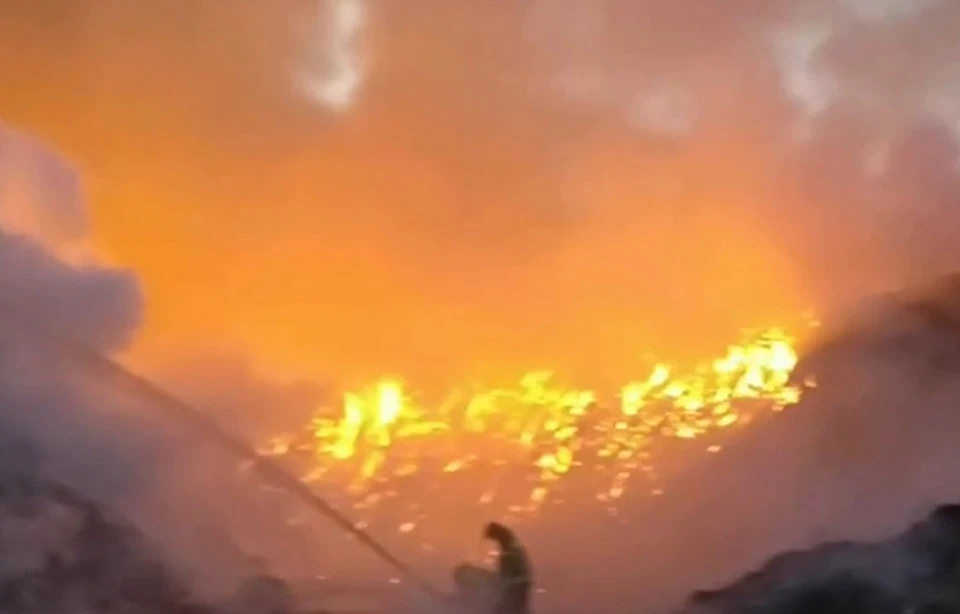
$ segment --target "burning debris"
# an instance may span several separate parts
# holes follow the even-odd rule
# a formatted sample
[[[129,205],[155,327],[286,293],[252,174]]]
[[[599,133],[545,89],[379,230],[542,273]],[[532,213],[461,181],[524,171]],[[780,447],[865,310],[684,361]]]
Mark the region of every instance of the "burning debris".
[[[688,614],[784,614],[788,613],[853,614],[960,613],[960,505],[945,505],[937,508],[928,517],[892,539],[876,543],[841,542],[824,544],[809,550],[784,553],[772,559],[759,570],[724,588],[694,593],[684,612]]]
[[[480,506],[495,506],[511,516],[532,516],[548,503],[562,503],[568,475],[590,473],[596,500],[614,513],[633,478],[641,478],[650,493],[657,494],[656,442],[669,439],[703,440],[708,451],[719,451],[718,433],[797,403],[803,387],[788,382],[797,360],[794,337],[777,328],[746,335],[743,342],[730,346],[724,356],[683,370],[666,363],[654,363],[647,377],[623,385],[617,394],[606,396],[595,390],[564,385],[551,371],[526,373],[515,386],[503,388],[459,388],[432,403],[409,393],[400,379],[384,379],[361,391],[345,393],[341,409],[321,409],[305,431],[275,437],[260,450],[265,454],[285,457],[301,467],[306,479],[346,486],[354,512],[373,514],[384,501],[401,499],[404,482],[418,476],[468,474],[476,489],[469,496]],[[396,527],[400,533],[412,533],[425,518],[414,503]]]
[[[319,477],[346,477],[361,510],[376,507],[378,488],[399,488],[387,481],[429,471],[483,478],[483,464],[521,465],[534,477],[533,505],[522,510],[536,512],[551,497],[563,491],[568,474],[604,472],[615,477],[626,471],[620,494],[633,469],[653,468],[660,441],[698,440],[706,448],[720,445],[719,432],[769,416],[797,402],[810,381],[796,371],[797,357],[792,338],[781,331],[768,331],[730,348],[726,356],[683,373],[665,364],[656,364],[647,378],[623,387],[615,404],[593,391],[557,385],[548,373],[527,376],[516,389],[481,390],[435,405],[416,400],[398,380],[383,380],[366,391],[345,395],[342,416],[317,416],[303,441],[277,440],[268,451],[277,456],[305,458],[320,467]],[[130,607],[155,611],[208,612],[210,607],[198,604],[133,531],[105,517],[98,508],[59,486],[11,478],[15,488],[0,480],[0,502],[7,509],[46,509],[45,505],[7,503],[5,499],[51,500],[52,520],[47,520],[48,511],[30,513],[56,527],[36,530],[20,527],[3,534],[5,557],[0,596],[11,604],[9,611],[76,611],[88,607],[110,609],[117,600],[130,598]],[[960,561],[960,512],[948,506],[896,540],[879,544],[830,543],[808,552],[793,552],[777,558],[760,571],[727,588],[694,596],[689,612],[901,612],[900,608],[926,600],[951,600],[945,578]],[[291,599],[283,584],[265,577],[247,587],[240,601],[258,611],[290,607]],[[790,418],[822,422],[826,415],[790,411]],[[405,519],[398,530],[406,534],[417,529],[416,521]],[[16,537],[30,543],[25,555],[18,554]],[[102,532],[102,538],[90,539],[89,525]],[[432,514],[435,501],[420,501]],[[607,489],[604,501],[618,498]],[[487,450],[510,456],[486,456]],[[488,486],[464,477],[478,487]]]

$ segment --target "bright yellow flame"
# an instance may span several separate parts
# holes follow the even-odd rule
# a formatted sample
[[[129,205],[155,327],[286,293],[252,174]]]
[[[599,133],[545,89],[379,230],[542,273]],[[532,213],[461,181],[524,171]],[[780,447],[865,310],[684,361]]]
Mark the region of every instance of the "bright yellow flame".
[[[373,393],[360,394],[356,393],[348,393],[344,395],[343,408],[343,416],[338,426],[333,429],[327,421],[316,421],[313,432],[317,442],[326,442],[330,437],[334,438],[333,443],[322,445],[322,450],[328,451],[335,459],[345,460],[356,456],[365,436],[378,447],[388,447],[391,443],[393,435],[391,429],[399,420],[404,410],[405,400],[402,385],[394,380],[385,380],[378,383]]]
[[[665,363],[655,363],[647,377],[626,384],[620,389],[618,405],[604,402],[596,391],[560,385],[550,371],[533,371],[522,376],[515,387],[457,391],[442,402],[423,410],[413,402],[398,379],[384,379],[365,390],[345,393],[340,417],[315,417],[309,439],[298,447],[289,435],[273,439],[263,450],[264,454],[284,455],[307,449],[322,467],[342,465],[350,477],[352,491],[361,493],[386,479],[399,479],[429,471],[449,474],[466,472],[482,467],[527,467],[534,482],[524,503],[506,502],[508,510],[533,512],[546,503],[568,475],[588,467],[606,474],[609,480],[596,497],[608,506],[625,495],[629,483],[637,472],[650,481],[658,475],[652,463],[652,445],[659,439],[691,440],[721,433],[725,429],[747,424],[764,411],[779,411],[800,401],[801,389],[788,383],[797,360],[793,339],[780,329],[770,329],[729,347],[722,357],[683,372]],[[488,504],[498,497],[499,481],[478,484],[480,503]],[[364,509],[380,501],[381,497],[365,496]],[[400,532],[412,532],[416,523],[404,523]],[[707,449],[714,453],[722,448],[717,442],[710,442]],[[648,487],[646,492],[659,493],[661,489]],[[310,475],[322,475],[313,467]]]

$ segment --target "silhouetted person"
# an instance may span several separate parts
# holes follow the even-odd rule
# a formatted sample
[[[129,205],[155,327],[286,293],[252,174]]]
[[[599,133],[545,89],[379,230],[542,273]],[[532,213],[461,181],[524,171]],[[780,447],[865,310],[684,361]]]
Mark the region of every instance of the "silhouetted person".
[[[484,533],[485,537],[497,543],[499,547],[499,554],[497,564],[497,571],[499,578],[499,592],[494,609],[493,614],[529,614],[529,605],[532,586],[532,569],[526,552],[512,531],[499,523],[493,522],[487,525]]]

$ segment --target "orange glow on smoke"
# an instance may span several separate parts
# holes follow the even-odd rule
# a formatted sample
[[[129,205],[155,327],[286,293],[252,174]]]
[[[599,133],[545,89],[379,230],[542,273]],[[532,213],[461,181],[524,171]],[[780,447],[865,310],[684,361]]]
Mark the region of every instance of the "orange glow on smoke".
[[[207,350],[243,353],[272,375],[363,378],[398,371],[415,381],[513,374],[542,363],[564,373],[625,379],[640,368],[632,347],[696,352],[723,342],[745,325],[769,324],[809,304],[800,264],[790,259],[776,215],[757,204],[778,202],[764,181],[773,156],[733,137],[678,144],[654,142],[634,132],[547,106],[521,81],[501,83],[502,69],[528,43],[503,34],[517,7],[459,8],[439,12],[377,2],[366,37],[377,59],[356,106],[334,117],[304,100],[287,73],[317,44],[311,3],[248,3],[242,7],[186,4],[176,10],[158,0],[63,11],[63,20],[10,20],[0,23],[7,95],[0,99],[2,120],[43,138],[77,165],[89,197],[94,245],[137,273],[147,299],[142,330],[130,360],[147,372]],[[477,37],[495,36],[479,46]]]

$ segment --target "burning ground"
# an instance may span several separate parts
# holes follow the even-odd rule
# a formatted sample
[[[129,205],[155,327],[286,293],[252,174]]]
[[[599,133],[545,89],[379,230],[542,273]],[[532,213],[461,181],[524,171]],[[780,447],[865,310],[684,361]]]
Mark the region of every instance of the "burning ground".
[[[950,387],[954,285],[882,302],[851,324],[757,330],[714,358],[692,363],[649,360],[649,370],[632,382],[610,387],[571,385],[560,373],[532,372],[513,385],[464,385],[437,393],[391,377],[324,400],[322,394],[288,395],[288,402],[309,403],[310,419],[273,437],[261,427],[265,451],[299,472],[408,560],[440,579],[461,559],[480,557],[476,528],[493,516],[511,516],[536,557],[542,607],[611,609],[625,599],[657,609],[676,603],[697,586],[722,585],[777,551],[836,537],[872,538],[894,531],[933,500],[955,489],[948,472],[929,469],[955,466],[950,412],[942,411],[958,392]],[[358,554],[356,544],[311,518],[293,502],[251,483],[240,469],[113,383],[80,368],[9,324],[2,329],[3,467],[50,477],[131,518],[195,588],[228,594],[250,570],[250,555],[261,555],[288,578],[325,572],[335,581],[363,579],[389,586],[391,575]],[[0,235],[4,258],[3,291],[23,309],[80,336],[101,352],[114,352],[128,340],[140,314],[136,278],[128,272],[75,259],[83,225],[63,236],[42,199],[20,188],[18,199],[18,230]],[[57,158],[23,135],[10,135],[6,152],[27,148],[49,165]],[[807,353],[811,333],[834,341]],[[227,378],[234,389],[245,379]]]
[[[341,407],[321,408],[301,432],[274,437],[261,453],[285,458],[300,466],[305,480],[350,496],[352,509],[363,517],[373,517],[389,505],[395,514],[405,507],[409,515],[395,529],[403,533],[415,532],[420,522],[437,523],[436,511],[423,509],[424,492],[416,485],[431,481],[439,491],[468,483],[476,492],[457,491],[488,515],[512,517],[535,516],[544,505],[561,504],[569,498],[579,505],[584,485],[595,486],[594,499],[611,514],[617,515],[617,503],[630,486],[654,495],[663,493],[655,459],[665,439],[696,440],[696,449],[714,453],[722,450],[724,430],[764,420],[799,401],[803,386],[789,383],[797,358],[793,337],[778,328],[749,335],[740,343],[730,346],[724,356],[683,371],[666,363],[655,363],[646,378],[624,385],[616,394],[604,398],[595,390],[565,386],[551,371],[528,372],[515,386],[498,388],[461,387],[430,403],[411,395],[400,379],[384,379],[364,390],[344,393]],[[419,535],[429,548],[430,536]]]
[[[951,405],[960,393],[952,379],[957,367],[957,277],[948,277],[933,285],[873,298],[854,312],[829,318],[826,325],[805,328],[802,344],[782,331],[764,331],[730,347],[726,355],[687,372],[656,363],[648,376],[610,396],[560,385],[546,373],[530,375],[519,386],[466,393],[447,403],[426,404],[394,378],[343,396],[343,406],[320,411],[299,435],[281,436],[263,449],[296,467],[321,490],[343,493],[338,500],[368,527],[427,566],[463,548],[462,536],[490,516],[511,515],[540,558],[541,602],[551,607],[614,608],[625,599],[666,609],[695,586],[723,585],[780,550],[788,551],[831,540],[883,540],[924,515],[936,504],[955,500],[957,454],[951,438],[959,424]],[[795,555],[716,595],[708,611],[746,611],[730,604],[746,599],[764,603],[762,612],[792,611],[792,600],[816,591],[848,562],[857,570],[851,599],[887,599],[887,582],[902,582],[884,576],[892,564],[913,565],[914,550],[850,544]],[[949,573],[942,567],[898,592],[899,603],[921,599],[919,592],[941,589]],[[932,565],[921,551],[917,566]]]
[[[603,598],[619,573],[644,586],[635,603],[661,610],[681,596],[674,589],[727,584],[723,589],[695,592],[686,611],[701,613],[899,613],[906,607],[932,607],[955,613],[954,569],[960,554],[957,508],[943,507],[924,521],[915,522],[935,503],[956,492],[955,457],[956,414],[946,409],[959,392],[952,380],[957,367],[957,278],[947,278],[934,287],[880,298],[855,318],[820,332],[821,338],[799,359],[785,335],[768,331],[731,348],[728,355],[686,377],[663,365],[654,366],[651,378],[626,386],[615,406],[598,400],[581,410],[629,424],[630,417],[652,414],[663,428],[632,432],[637,450],[650,452],[651,466],[667,459],[670,479],[660,497],[643,491],[613,534],[603,523],[592,524],[586,536],[576,527],[562,530],[582,561],[599,542],[608,563],[600,576],[580,566],[574,584],[596,609],[615,608]],[[179,612],[210,612],[163,563],[171,553],[168,547],[154,549],[134,530],[79,494],[40,477],[4,479],[2,505],[16,531],[4,532],[4,596],[13,611],[76,611],[77,604]],[[394,379],[364,393],[347,393],[344,414],[332,421],[332,434],[313,427],[304,446],[334,468],[341,462],[362,503],[369,503],[370,488],[393,487],[402,503],[403,474],[389,473],[393,445],[420,446],[451,435],[452,426],[402,430],[405,422],[424,424],[415,404]],[[544,444],[557,429],[508,430],[499,435],[488,425],[480,434],[524,448],[537,485],[517,490],[522,496],[549,487],[541,506],[517,510],[518,520],[533,521],[523,531],[548,561],[550,554],[535,525],[549,519],[551,498],[565,496],[566,484],[609,444],[603,429],[595,431],[596,443],[558,442],[573,447],[570,471],[546,478],[542,473],[560,453]],[[498,392],[495,397],[512,416],[516,409],[505,402],[533,404],[538,424],[567,415],[579,418],[578,405],[561,402],[581,397],[543,394]],[[636,544],[638,535],[646,541],[645,560],[633,559],[620,570],[609,565],[625,552],[603,534]],[[437,472],[479,488],[481,472],[467,463],[457,471],[442,471],[454,460],[442,457],[431,464]],[[670,447],[698,446],[703,458],[670,466]],[[790,550],[739,581],[729,582],[778,550]],[[367,431],[351,427],[351,414],[372,422]],[[85,545],[89,531],[99,531],[96,549]],[[926,409],[911,409],[905,400],[926,399]],[[384,453],[371,470],[370,447]],[[581,521],[591,517],[582,504],[574,510]],[[385,513],[375,506],[361,505],[358,512]],[[727,445],[711,454],[704,451],[721,440]],[[724,427],[718,421],[728,414],[739,418]],[[437,503],[450,494],[439,491],[429,499]],[[808,550],[796,550],[819,541],[831,542]],[[405,452],[402,461],[428,456]],[[672,551],[657,547],[657,534]],[[566,598],[567,607],[588,607]],[[624,592],[609,590],[621,604]],[[544,583],[555,579],[548,568]],[[430,471],[428,459],[418,471]],[[282,509],[267,505],[276,516]]]

